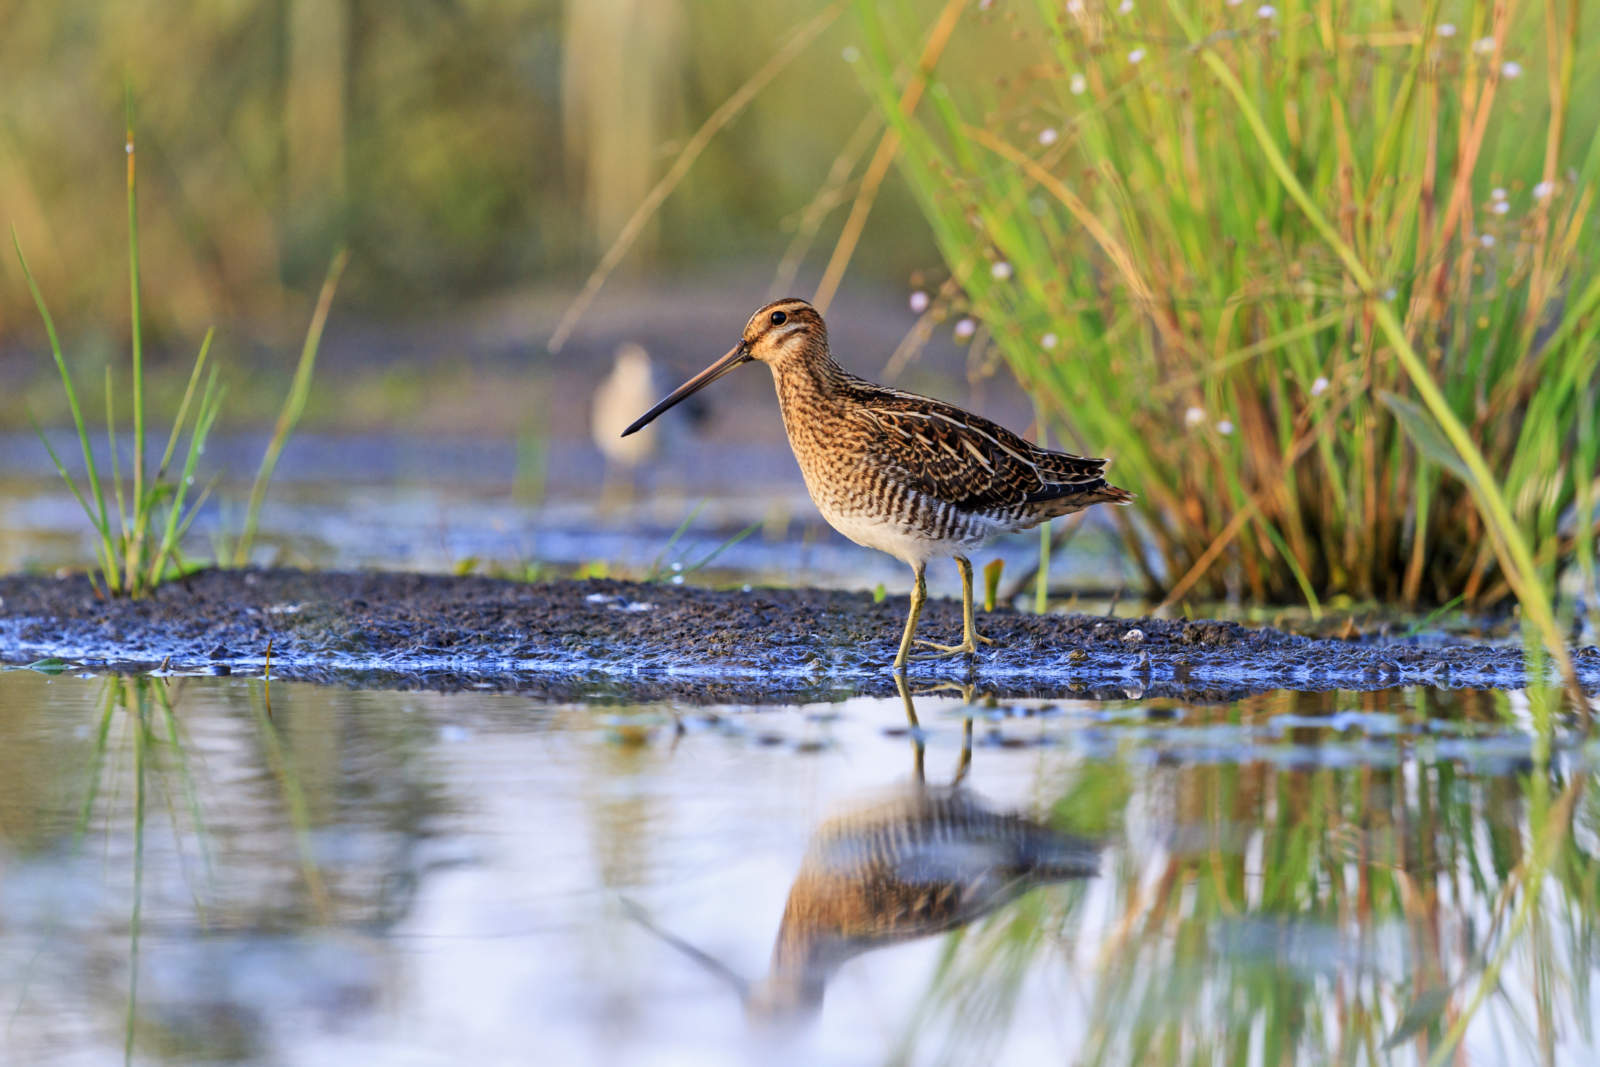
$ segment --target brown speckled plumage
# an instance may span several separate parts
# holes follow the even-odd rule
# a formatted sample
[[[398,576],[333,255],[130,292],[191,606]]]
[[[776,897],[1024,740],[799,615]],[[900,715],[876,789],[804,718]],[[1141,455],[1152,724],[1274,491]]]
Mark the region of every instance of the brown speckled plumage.
[[[929,787],[917,782],[874,804],[863,806],[825,822],[815,832],[789,893],[767,976],[750,990],[750,1009],[765,1014],[787,1014],[819,1007],[827,981],[842,963],[857,954],[894,943],[948,931],[983,916],[1037,885],[1092,875],[1098,867],[1098,847],[1093,842],[1065,835],[1018,814],[995,812],[962,787]]]
[[[805,300],[789,298],[765,305],[748,320],[738,346],[638,419],[628,432],[641,428],[660,413],[745,361],[760,360],[771,368],[787,434],[811,496],[826,520],[848,538],[898,557],[914,568],[916,585],[896,667],[904,667],[924,593],[924,568],[930,559],[953,555],[961,569],[964,591],[964,643],[958,646],[933,646],[947,653],[975,653],[977,638],[971,620],[971,566],[965,555],[997,534],[1020,531],[1100,502],[1125,503],[1133,496],[1104,480],[1105,461],[1042,448],[992,422],[942,401],[873,384],[845,372],[833,358],[823,317]]]

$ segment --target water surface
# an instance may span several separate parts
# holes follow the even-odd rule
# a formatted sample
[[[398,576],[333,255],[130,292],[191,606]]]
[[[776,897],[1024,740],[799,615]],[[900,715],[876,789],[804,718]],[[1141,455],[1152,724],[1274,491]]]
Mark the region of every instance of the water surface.
[[[1559,744],[1544,765],[1526,695],[1482,691],[1274,692],[1219,706],[1139,699],[1042,701],[946,690],[914,695],[915,731],[899,698],[790,706],[536,702],[511,693],[366,692],[227,677],[77,676],[0,671],[0,989],[10,1017],[0,1045],[4,1062],[273,1063],[883,1063],[1424,1060],[1459,1020],[1472,1062],[1583,1061],[1593,1054],[1597,818],[1589,750]],[[802,991],[795,952],[814,962]],[[1051,856],[1098,867],[1087,878]],[[945,886],[964,884],[969,915]]]

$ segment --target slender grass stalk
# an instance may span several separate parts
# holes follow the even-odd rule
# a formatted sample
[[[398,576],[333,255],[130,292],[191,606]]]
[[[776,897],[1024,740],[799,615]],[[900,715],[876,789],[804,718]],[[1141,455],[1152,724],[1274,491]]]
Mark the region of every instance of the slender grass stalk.
[[[1053,541],[1051,531],[1051,522],[1047,520],[1039,525],[1039,552],[1034,594],[1034,610],[1036,614],[1046,614],[1048,607],[1049,575]],[[1048,446],[1048,438],[1045,428],[1045,422],[1040,406],[1036,403],[1034,409],[1037,443],[1043,446]]]
[[[309,396],[321,338],[338,284],[349,259],[348,249],[340,249],[331,261],[318,297],[289,390],[251,488],[245,522],[234,551],[233,562],[236,567],[248,565],[259,522],[260,510],[282,449],[303,414]]]
[[[882,127],[882,118],[870,107],[863,118],[834,159],[824,180],[801,213],[793,235],[774,273],[774,279],[768,290],[769,299],[778,299],[791,292],[800,268],[827,214],[845,200],[847,184],[859,160],[871,143],[872,135]]]
[[[821,311],[826,311],[837,291],[863,231],[880,187],[899,151],[901,139],[900,131],[892,127],[884,131],[860,182],[857,194],[811,302]],[[906,114],[914,111],[932,72],[954,33],[967,0],[948,0],[931,28],[919,60],[901,95],[899,106]]]
[[[692,574],[706,567],[727,550],[735,546],[753,534],[762,527],[763,521],[758,521],[749,525],[718,545],[697,561],[685,566],[682,574]]]
[[[663,568],[668,554],[684,534],[697,516],[705,507],[707,501],[701,500],[689,511],[665,543],[652,564],[645,578],[645,582],[652,583],[659,581],[663,575]]]
[[[842,14],[846,6],[845,0],[836,0],[793,33],[777,52],[710,115],[685,144],[661,179],[654,185],[626,223],[561,318],[548,344],[550,352],[559,352],[605,282],[625,257],[651,218],[681,181],[716,134],[740,114],[765,86],[793,61]]]
[[[140,938],[142,919],[144,864],[146,790],[145,786],[146,736],[147,729],[144,693],[140,688],[135,698],[125,703],[125,710],[133,717],[134,803],[134,847],[133,894],[129,933],[129,955],[128,990],[123,1063],[131,1065],[136,1027]],[[127,682],[129,689],[135,688],[134,679]]]
[[[176,551],[179,539],[198,510],[198,503],[185,515],[183,508],[189,487],[193,484],[198,458],[221,406],[223,390],[218,387],[216,367],[213,367],[203,394],[188,448],[182,473],[174,490],[172,499],[167,509],[165,527],[146,574],[146,586],[153,589],[162,579],[167,561]]]
[[[331,915],[331,901],[312,847],[310,814],[303,788],[271,714],[269,690],[263,685],[264,702],[252,701],[268,765],[278,781],[293,831],[303,879],[314,910],[320,921],[327,922]]]
[[[136,159],[134,125],[134,109],[131,84],[125,87],[126,144],[126,192],[129,240],[130,327],[132,369],[134,501],[145,500],[145,436],[143,390],[143,366],[137,198],[136,193]],[[135,573],[142,556],[143,528],[136,522],[126,547],[127,587],[135,588]]]
[[[1456,1014],[1442,1039],[1432,1050],[1428,1060],[1429,1067],[1436,1067],[1450,1060],[1484,1001],[1499,984],[1499,977],[1511,952],[1518,944],[1520,935],[1541,907],[1541,888],[1545,877],[1555,860],[1559,846],[1568,838],[1573,806],[1583,793],[1587,778],[1579,776],[1572,781],[1545,814],[1522,864],[1514,875],[1521,886],[1517,907],[1499,945],[1487,962],[1465,1006]]]
[[[14,225],[12,231],[13,245],[26,282],[45,327],[50,350],[65,392],[85,462],[89,496],[85,497],[40,429],[35,428],[49,453],[56,470],[93,525],[99,537],[100,563],[108,584],[108,592],[116,593],[114,563],[108,553],[111,537],[104,492],[71,375],[66,364],[55,324],[21,247]]]

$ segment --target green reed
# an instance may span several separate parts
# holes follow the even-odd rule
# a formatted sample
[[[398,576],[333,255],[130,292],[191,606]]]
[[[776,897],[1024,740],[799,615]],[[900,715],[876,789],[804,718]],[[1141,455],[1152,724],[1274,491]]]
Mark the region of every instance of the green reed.
[[[1427,0],[1400,16],[1379,6],[1322,0],[1263,7],[1191,0],[1121,12],[1104,2],[1042,3],[967,19],[967,53],[946,57],[919,112],[901,111],[896,73],[917,50],[911,15],[858,4],[866,83],[902,141],[901,165],[932,226],[955,285],[931,313],[980,317],[1015,374],[1073,446],[1114,457],[1115,480],[1140,494],[1132,516],[1118,515],[1127,546],[1153,592],[1172,603],[1188,595],[1311,604],[1339,595],[1406,603],[1489,605],[1516,596],[1536,630],[1558,647],[1548,593],[1560,568],[1575,567],[1594,589],[1600,389],[1600,294],[1591,206],[1600,183],[1600,49],[1595,15],[1561,3],[1512,15],[1477,4],[1452,25],[1453,5]],[[996,36],[1014,39],[1004,70],[994,64]]]
[[[126,182],[130,295],[130,376],[126,398],[110,366],[106,367],[104,389],[107,446],[111,463],[110,477],[103,479],[54,320],[12,227],[13,247],[43,325],[76,431],[86,473],[81,486],[41,429],[39,435],[57,472],[83,510],[95,532],[97,575],[90,575],[98,591],[108,596],[144,597],[181,568],[179,544],[215,486],[214,479],[190,499],[198,464],[221,407],[226,388],[219,384],[217,367],[208,360],[215,331],[208,329],[198,351],[159,461],[150,471],[147,454],[135,141],[131,97],[127,103]],[[278,459],[307,402],[324,324],[348,255],[340,250],[330,264],[284,404],[251,488],[246,518],[233,554],[234,565],[246,564],[258,525],[260,509]],[[116,411],[126,400],[131,406],[131,468],[125,475],[120,458]],[[172,465],[186,434],[180,469]]]

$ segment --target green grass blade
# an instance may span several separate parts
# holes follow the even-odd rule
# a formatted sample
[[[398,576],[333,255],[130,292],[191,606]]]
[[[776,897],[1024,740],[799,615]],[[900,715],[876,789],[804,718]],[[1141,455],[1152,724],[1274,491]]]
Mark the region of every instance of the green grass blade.
[[[114,396],[114,380],[111,366],[107,364],[104,375],[105,409],[108,447],[111,467],[111,482],[117,519],[120,530],[120,539],[117,543],[117,552],[112,552],[112,556],[118,555],[130,542],[129,516],[125,505],[123,481],[118,450]]]
[[[85,461],[89,495],[96,505],[91,518],[102,540],[109,545],[110,529],[106,511],[105,498],[72,378],[65,361],[56,327],[40,289],[22,250],[14,225],[12,231],[13,246],[30,292],[45,326],[52,356],[61,379]],[[64,467],[52,451],[52,457],[59,471],[64,471]],[[108,574],[108,579],[114,584],[115,577]]]
[[[125,109],[126,195],[129,243],[130,328],[131,338],[134,470],[133,500],[138,508],[145,499],[145,436],[143,394],[143,365],[140,284],[140,268],[133,97],[131,85],[125,85]],[[135,538],[142,540],[147,514],[141,511],[135,521]]]
[[[214,334],[214,328],[209,328],[204,336],[170,432],[168,440],[154,478],[159,481],[164,478],[187,418],[187,413],[206,362]]]
[[[707,502],[703,499],[692,508],[669,538],[652,564],[645,578],[646,583],[659,581],[662,575],[662,570],[666,557],[673,547],[687,530],[695,518],[704,508]]]
[[[175,551],[180,534],[179,525],[188,489],[192,483],[199,456],[202,452],[221,405],[222,393],[218,386],[216,368],[212,367],[196,416],[195,425],[191,432],[183,469],[168,509],[165,526],[146,573],[147,586],[153,588],[160,584],[168,557]]]
[[[251,489],[244,527],[235,546],[233,559],[235,567],[248,565],[259,522],[260,509],[283,447],[303,413],[310,391],[321,338],[339,280],[349,260],[348,250],[341,249],[330,263],[307,332],[289,391]]]
[[[691,574],[706,567],[724,552],[740,543],[761,528],[762,522],[758,521],[749,525],[716,547],[699,560],[685,567],[682,573]]]

